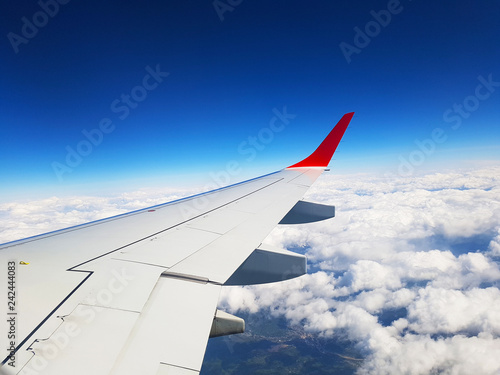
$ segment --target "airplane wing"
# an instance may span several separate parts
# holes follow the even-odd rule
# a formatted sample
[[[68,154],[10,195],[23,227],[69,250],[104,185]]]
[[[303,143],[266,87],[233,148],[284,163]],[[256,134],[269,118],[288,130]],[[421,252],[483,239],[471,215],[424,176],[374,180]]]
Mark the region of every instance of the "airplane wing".
[[[145,375],[198,374],[201,368],[208,338],[244,332],[244,320],[216,309],[220,291],[224,285],[249,285],[284,280],[299,276],[306,272],[305,256],[262,244],[263,240],[276,225],[311,222],[334,217],[334,207],[302,201],[303,195],[327,166],[353,115],[348,112],[339,122],[316,150],[304,160],[280,171],[206,193],[109,218],[0,245],[1,289],[0,294],[3,307],[2,351],[8,355],[2,359],[0,374],[96,375],[139,374]]]

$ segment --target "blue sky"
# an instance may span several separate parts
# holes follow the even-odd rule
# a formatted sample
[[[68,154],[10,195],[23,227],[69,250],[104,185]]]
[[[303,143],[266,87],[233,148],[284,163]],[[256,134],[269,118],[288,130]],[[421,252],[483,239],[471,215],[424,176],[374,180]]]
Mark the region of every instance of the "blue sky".
[[[357,112],[332,164],[341,172],[376,170],[392,173],[406,172],[404,160],[412,167],[412,173],[421,168],[459,164],[467,160],[499,160],[500,44],[499,4],[492,2],[363,1],[353,2],[307,1],[198,1],[84,2],[70,1],[65,4],[43,1],[7,2],[0,13],[3,42],[0,48],[3,67],[0,77],[1,119],[0,157],[1,193],[4,198],[27,198],[100,189],[125,189],[151,185],[182,185],[213,180],[216,174],[229,171],[234,182],[293,164],[310,153],[345,112]],[[67,157],[71,149],[80,156]],[[98,129],[103,119],[106,132]],[[251,142],[249,137],[257,137],[257,144]],[[83,132],[95,136],[90,141]]]

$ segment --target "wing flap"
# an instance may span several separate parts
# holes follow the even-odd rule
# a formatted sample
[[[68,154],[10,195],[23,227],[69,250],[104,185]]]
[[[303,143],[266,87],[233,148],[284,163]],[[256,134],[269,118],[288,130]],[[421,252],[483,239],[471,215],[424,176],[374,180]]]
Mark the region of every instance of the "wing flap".
[[[200,371],[221,287],[215,284],[188,281],[161,276],[143,312],[129,337],[127,343],[115,365],[111,375],[156,374],[160,364],[175,368],[188,370],[196,373]]]

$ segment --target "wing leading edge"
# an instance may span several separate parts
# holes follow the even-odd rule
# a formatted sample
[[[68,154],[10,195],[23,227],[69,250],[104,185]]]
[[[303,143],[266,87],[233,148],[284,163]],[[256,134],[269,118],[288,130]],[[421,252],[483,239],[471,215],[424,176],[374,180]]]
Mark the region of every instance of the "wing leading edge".
[[[216,309],[220,291],[224,285],[243,285],[279,281],[302,275],[306,272],[305,257],[280,249],[274,249],[261,242],[276,225],[317,221],[335,216],[333,207],[301,201],[302,196],[328,165],[353,115],[349,113],[344,116],[320,145],[309,157],[281,171],[210,192],[107,219],[6,244],[0,246],[1,263],[16,262],[18,301],[16,308],[16,337],[0,368],[1,374],[147,374],[196,374],[200,371],[208,337],[243,332],[244,321]],[[7,300],[6,286],[2,285],[0,296]]]

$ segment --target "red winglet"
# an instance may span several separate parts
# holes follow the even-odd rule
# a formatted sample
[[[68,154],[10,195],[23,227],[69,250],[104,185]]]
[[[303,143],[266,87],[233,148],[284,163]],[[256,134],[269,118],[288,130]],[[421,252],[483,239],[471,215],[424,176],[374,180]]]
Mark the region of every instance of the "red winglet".
[[[295,164],[288,167],[288,168],[307,167],[327,167],[342,137],[355,112],[351,112],[344,115],[319,146],[312,154],[303,160]]]

